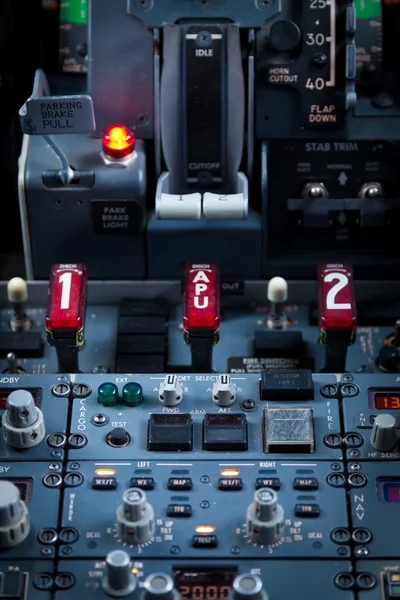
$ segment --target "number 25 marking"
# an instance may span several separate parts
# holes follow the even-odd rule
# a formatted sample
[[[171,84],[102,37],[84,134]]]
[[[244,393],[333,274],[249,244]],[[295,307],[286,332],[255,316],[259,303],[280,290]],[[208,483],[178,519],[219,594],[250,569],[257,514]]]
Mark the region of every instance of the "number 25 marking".
[[[72,272],[64,272],[59,278],[59,282],[62,286],[61,302],[60,309],[69,309],[70,305],[70,296],[71,290]]]
[[[348,285],[349,281],[348,277],[341,273],[328,273],[324,278],[324,282],[332,282],[336,280],[338,281],[329,291],[327,295],[326,302],[327,309],[332,309],[336,310],[345,309],[351,309],[352,307],[350,303],[336,303],[336,297],[339,292]]]

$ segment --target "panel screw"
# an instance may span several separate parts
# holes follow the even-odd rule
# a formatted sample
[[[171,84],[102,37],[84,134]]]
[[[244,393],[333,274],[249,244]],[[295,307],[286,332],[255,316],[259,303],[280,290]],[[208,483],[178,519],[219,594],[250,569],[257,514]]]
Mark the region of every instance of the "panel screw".
[[[61,589],[68,589],[72,587],[75,583],[75,577],[70,573],[61,573],[56,576],[55,581],[56,586]]]
[[[340,435],[335,433],[330,433],[332,434],[329,434],[324,437],[324,441],[325,445],[331,448],[337,448],[341,447],[342,443],[342,439]]]
[[[351,463],[350,470],[353,471],[357,471],[361,470],[361,466],[360,463],[353,463],[352,465]]]
[[[52,450],[50,454],[52,458],[58,458],[62,457],[62,452],[59,450]]]
[[[362,556],[364,557],[369,555],[369,552],[367,548],[365,547],[361,547],[356,549],[356,555],[358,556]]]
[[[336,396],[338,392],[338,388],[336,385],[332,384],[325,384],[327,385],[322,386],[320,390],[321,395],[325,397],[331,398]]]
[[[72,390],[72,395],[75,397],[80,398],[84,398],[90,395],[92,391],[90,386],[88,384],[82,383],[78,383],[80,384],[75,384]]]
[[[70,448],[79,449],[83,447],[87,444],[87,439],[83,434],[77,433],[78,434],[73,434],[69,436],[68,443]]]
[[[36,589],[42,590],[46,590],[51,588],[53,584],[53,579],[51,575],[47,573],[41,573],[37,575],[36,576],[33,581],[33,584]]]
[[[48,469],[52,471],[60,471],[60,465],[56,463],[52,463],[48,465]]]
[[[328,60],[326,55],[322,53],[317,53],[319,54],[314,55],[312,59],[312,62],[314,66],[319,67],[323,67],[327,64],[327,60]]]
[[[102,425],[106,423],[107,419],[106,415],[102,414],[98,414],[93,416],[93,423],[96,425]]]
[[[231,550],[231,553],[236,555],[240,554],[241,551],[239,546],[233,546]]]
[[[341,387],[341,395],[344,397],[353,397],[357,395],[358,395],[359,391],[358,387],[353,384],[347,384]]]
[[[367,482],[367,478],[361,473],[354,473],[349,476],[348,479],[349,484],[353,486],[354,487],[363,487]]]
[[[210,477],[206,475],[204,476],[202,476],[200,480],[201,483],[209,483],[210,481]]]
[[[69,543],[67,544],[75,543],[78,539],[79,538],[79,534],[77,530],[73,528],[63,528],[60,533],[59,538],[62,543]]]
[[[356,581],[356,583],[360,589],[372,589],[376,584],[377,583],[376,578],[373,574],[367,573],[362,573],[357,576]]]
[[[346,547],[342,546],[338,548],[337,553],[340,556],[346,556],[348,553],[348,549]]]
[[[348,530],[344,528],[335,528],[331,533],[331,537],[332,539],[335,543],[344,544],[350,541],[350,534]]]
[[[348,452],[349,456],[349,457],[354,458],[359,458],[361,454],[359,450],[353,449]]]
[[[55,384],[51,390],[53,395],[57,397],[65,397],[69,395],[71,391],[71,389],[69,385],[65,383],[58,383],[60,384]]]
[[[250,399],[246,399],[240,405],[243,410],[248,411],[254,410],[256,407],[256,403],[254,400]]]
[[[357,543],[361,544],[365,544],[369,543],[372,539],[372,535],[370,531],[367,529],[362,528],[358,528],[353,531],[352,535],[352,539]]]
[[[41,556],[42,555],[46,557],[51,556],[53,554],[53,550],[49,547],[44,547],[46,548],[42,548],[41,552]]]
[[[76,462],[72,462],[71,464],[70,462],[69,469],[72,470],[78,470],[80,467],[80,463]]]
[[[175,555],[180,553],[180,548],[177,546],[172,546],[170,550],[171,555],[172,554],[176,554]]]
[[[341,573],[336,576],[334,581],[336,586],[340,588],[341,589],[349,589],[353,587],[355,583],[355,580],[353,576],[349,573]]]
[[[61,553],[66,556],[68,556],[72,554],[73,553],[73,549],[69,546],[66,546],[61,548]]]
[[[343,381],[348,382],[352,382],[354,380],[353,376],[349,374],[345,374],[342,379]]]
[[[204,509],[205,509],[210,507],[210,503],[207,501],[203,501],[200,503],[200,507]]]
[[[332,463],[331,465],[331,469],[334,471],[340,471],[341,469],[341,464],[339,463]]]

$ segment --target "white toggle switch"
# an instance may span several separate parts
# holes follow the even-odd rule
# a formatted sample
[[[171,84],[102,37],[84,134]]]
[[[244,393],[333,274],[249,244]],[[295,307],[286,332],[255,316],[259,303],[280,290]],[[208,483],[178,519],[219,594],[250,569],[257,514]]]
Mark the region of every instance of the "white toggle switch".
[[[248,211],[248,198],[243,193],[231,194],[219,194],[207,192],[203,194],[203,214],[206,219],[215,220],[219,219],[238,220],[246,218]]]
[[[156,203],[156,215],[157,219],[172,220],[199,220],[201,217],[201,194],[199,193],[175,195],[176,194],[161,193]]]
[[[219,375],[217,381],[213,386],[212,393],[213,401],[220,406],[228,406],[234,403],[236,398],[236,389],[235,385],[231,381],[230,375]]]

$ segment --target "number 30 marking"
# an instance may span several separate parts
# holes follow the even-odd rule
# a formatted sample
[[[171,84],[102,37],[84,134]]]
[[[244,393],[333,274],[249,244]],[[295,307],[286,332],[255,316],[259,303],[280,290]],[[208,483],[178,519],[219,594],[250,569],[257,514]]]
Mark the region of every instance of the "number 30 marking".
[[[327,309],[332,309],[336,310],[345,309],[351,309],[352,307],[350,303],[336,303],[336,297],[339,292],[348,285],[349,281],[348,277],[341,273],[328,273],[324,278],[324,282],[331,282],[336,280],[338,281],[329,291],[326,298]]]
[[[59,282],[62,286],[61,302],[60,309],[69,309],[70,305],[70,296],[71,290],[72,272],[65,272],[59,277]]]

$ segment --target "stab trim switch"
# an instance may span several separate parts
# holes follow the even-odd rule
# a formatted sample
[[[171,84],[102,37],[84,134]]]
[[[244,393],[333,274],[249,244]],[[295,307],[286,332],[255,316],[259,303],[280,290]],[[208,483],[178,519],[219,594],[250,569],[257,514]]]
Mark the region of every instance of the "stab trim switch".
[[[288,297],[288,285],[286,280],[281,277],[273,277],[268,284],[267,297],[271,305],[270,312],[268,316],[267,323],[268,328],[273,329],[285,329],[287,326],[287,318],[284,311],[284,305],[287,301]]]
[[[13,305],[13,313],[10,320],[10,326],[12,331],[16,332],[27,331],[32,327],[32,322],[25,312],[25,304],[28,298],[27,284],[25,280],[19,277],[14,277],[7,283],[7,293],[9,302]]]
[[[117,510],[117,531],[118,535],[122,541],[130,545],[137,545],[142,544],[148,541],[153,537],[155,529],[155,519],[153,507],[147,501],[146,495],[144,491],[138,488],[129,488],[123,493],[122,503]]]
[[[18,449],[25,449],[33,447],[40,443],[43,439],[45,435],[45,427],[43,414],[41,410],[35,406],[34,398],[30,392],[21,389],[11,392],[7,399],[7,408],[3,418],[3,435],[6,442],[9,446]]]
[[[4,480],[0,480],[0,548],[10,548],[19,544],[25,540],[29,534],[30,530],[30,523],[28,511],[26,505],[20,498],[20,493],[18,488],[11,482]]]
[[[246,531],[249,538],[253,541],[260,544],[269,545],[280,541],[283,535],[284,525],[284,511],[281,505],[278,504],[278,497],[276,492],[269,488],[261,488],[255,492],[253,503],[248,508],[246,516]]]
[[[102,582],[103,589],[109,596],[116,597],[123,597],[132,593],[137,588],[137,581],[136,577],[132,572],[130,564],[130,557],[124,550],[114,550],[107,555],[106,562],[105,575]]]
[[[220,278],[219,267],[214,264],[186,264],[184,274],[184,295],[183,318],[184,342],[191,347],[192,363],[192,370],[196,373],[212,373],[212,356],[213,346],[219,342],[220,316]]]

